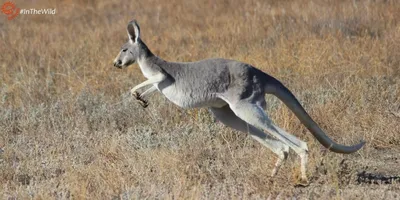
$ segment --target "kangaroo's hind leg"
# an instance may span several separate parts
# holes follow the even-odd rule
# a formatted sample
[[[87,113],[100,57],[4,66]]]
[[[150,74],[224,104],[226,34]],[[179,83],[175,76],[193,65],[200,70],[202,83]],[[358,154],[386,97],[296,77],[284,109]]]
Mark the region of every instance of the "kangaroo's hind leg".
[[[265,146],[274,152],[278,157],[277,162],[276,160],[275,166],[271,174],[272,177],[276,175],[283,162],[287,157],[289,150],[289,146],[282,142],[273,138],[266,134],[262,131],[251,125],[250,125],[235,115],[228,105],[221,108],[209,108],[210,111],[215,117],[217,119],[227,126],[242,132],[249,133],[251,137]]]
[[[308,149],[307,144],[294,136],[284,131],[280,128],[274,125],[262,108],[258,105],[249,102],[244,100],[243,100],[233,103],[228,102],[230,107],[235,114],[237,116],[244,121],[256,127],[266,131],[278,139],[286,144],[296,152],[300,156],[301,162],[301,184],[307,184],[308,182],[306,174],[306,169],[308,154]]]

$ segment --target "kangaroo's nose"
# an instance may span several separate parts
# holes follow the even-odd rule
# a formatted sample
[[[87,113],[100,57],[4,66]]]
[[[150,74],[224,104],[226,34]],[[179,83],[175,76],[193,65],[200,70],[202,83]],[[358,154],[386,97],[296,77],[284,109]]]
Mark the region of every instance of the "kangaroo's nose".
[[[116,60],[118,61],[114,62],[114,66],[116,66],[116,67],[121,65],[122,63],[122,61],[120,60]]]

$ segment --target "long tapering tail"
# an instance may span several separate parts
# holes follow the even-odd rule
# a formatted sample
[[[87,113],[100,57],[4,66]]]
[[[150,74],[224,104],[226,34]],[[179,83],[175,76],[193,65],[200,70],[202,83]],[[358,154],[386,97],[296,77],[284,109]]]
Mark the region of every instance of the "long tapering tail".
[[[287,88],[280,82],[274,78],[268,75],[267,83],[266,88],[266,92],[274,95],[280,99],[297,117],[307,128],[320,143],[325,147],[334,152],[339,153],[347,154],[355,152],[361,148],[362,148],[366,141],[362,141],[358,144],[351,146],[347,146],[339,144],[330,139],[324,132],[308,114],[301,105],[297,99],[288,88]]]

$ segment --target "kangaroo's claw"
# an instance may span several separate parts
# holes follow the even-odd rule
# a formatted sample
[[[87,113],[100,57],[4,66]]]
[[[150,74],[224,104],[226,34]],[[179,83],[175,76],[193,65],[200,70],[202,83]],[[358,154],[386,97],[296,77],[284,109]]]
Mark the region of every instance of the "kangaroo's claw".
[[[131,94],[133,95],[132,96],[138,101],[140,105],[144,108],[148,107],[149,104],[147,100],[145,100],[142,98],[140,93],[136,92],[135,92]]]

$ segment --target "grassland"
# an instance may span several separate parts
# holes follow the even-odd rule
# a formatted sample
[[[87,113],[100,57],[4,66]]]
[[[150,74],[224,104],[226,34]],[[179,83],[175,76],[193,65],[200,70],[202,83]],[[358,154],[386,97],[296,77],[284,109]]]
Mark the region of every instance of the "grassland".
[[[400,183],[384,184],[358,183],[357,174],[363,171],[385,176],[400,176],[400,3],[391,0],[361,1],[295,0],[291,1],[253,0],[240,1],[176,0],[152,0],[128,2],[115,0],[97,1],[37,1],[33,2],[15,1],[18,8],[57,8],[56,15],[20,15],[9,22],[4,14],[0,16],[0,199],[239,199],[294,198],[301,199],[400,199]],[[294,186],[299,176],[299,160],[293,152],[276,178],[268,178],[275,161],[274,154],[245,135],[233,131],[214,121],[205,109],[182,110],[172,104],[159,94],[152,95],[149,108],[144,109],[127,95],[130,88],[145,80],[137,66],[122,70],[112,67],[112,61],[127,38],[125,29],[127,22],[134,18],[141,24],[142,38],[154,53],[168,61],[193,61],[211,57],[221,57],[247,62],[278,78],[290,88],[310,114],[335,141],[345,144],[354,144],[362,138],[368,142],[362,150],[350,155],[333,154],[323,149],[287,108],[274,97],[267,96],[270,116],[281,127],[308,142],[310,151],[308,171],[311,182],[310,187],[300,188]]]

